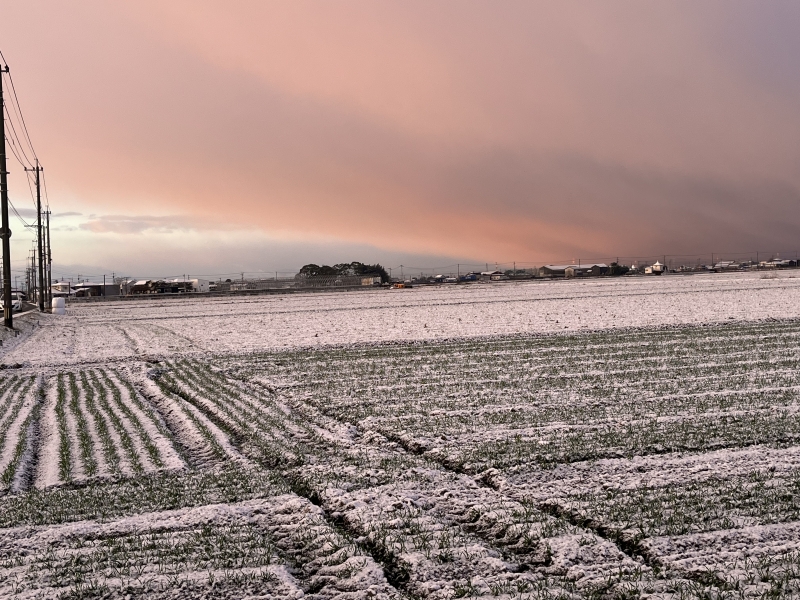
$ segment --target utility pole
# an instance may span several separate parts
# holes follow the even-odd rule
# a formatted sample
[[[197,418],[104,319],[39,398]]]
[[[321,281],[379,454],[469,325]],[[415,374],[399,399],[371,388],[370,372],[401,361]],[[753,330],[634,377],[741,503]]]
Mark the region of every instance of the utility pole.
[[[50,235],[49,218],[50,214],[49,205],[46,214],[46,243],[47,251],[46,249],[47,265],[47,300],[48,306],[52,306],[52,287],[51,258]]]
[[[38,300],[39,293],[37,279],[37,261],[36,242],[34,241],[32,245],[31,254],[31,271],[30,273],[32,294],[35,294]],[[31,299],[33,300],[33,295]]]
[[[11,288],[10,231],[8,211],[7,165],[5,143],[5,118],[2,82],[2,72],[9,73],[8,65],[4,65],[0,70],[0,211],[2,219],[2,228],[0,232],[2,239],[3,265],[3,303],[4,325],[9,328],[13,328]]]
[[[36,198],[37,206],[37,235],[38,257],[38,304],[40,312],[44,312],[44,271],[43,248],[42,223],[41,193],[40,176],[42,170],[37,157],[35,168],[31,169],[25,168],[25,171],[35,171]],[[37,274],[34,270],[34,278]]]

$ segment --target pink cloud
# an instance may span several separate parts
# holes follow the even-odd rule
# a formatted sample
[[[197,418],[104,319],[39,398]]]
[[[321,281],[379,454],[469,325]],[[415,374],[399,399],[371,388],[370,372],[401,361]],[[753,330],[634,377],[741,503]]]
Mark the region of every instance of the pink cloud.
[[[800,23],[800,10],[766,3],[753,10],[744,5],[611,2],[591,5],[465,2],[362,2],[277,4],[243,0],[223,4],[183,0],[116,4],[91,0],[72,3],[38,0],[23,7],[7,6],[0,29],[42,158],[46,157],[51,186],[77,195],[99,212],[129,216],[90,220],[85,229],[120,234],[177,226],[147,214],[186,214],[195,224],[291,231],[406,251],[489,258],[668,252],[794,244],[800,195],[798,89],[782,82],[798,78],[795,65],[780,58],[799,47],[777,23]],[[46,43],[34,43],[28,23],[41,22]]]

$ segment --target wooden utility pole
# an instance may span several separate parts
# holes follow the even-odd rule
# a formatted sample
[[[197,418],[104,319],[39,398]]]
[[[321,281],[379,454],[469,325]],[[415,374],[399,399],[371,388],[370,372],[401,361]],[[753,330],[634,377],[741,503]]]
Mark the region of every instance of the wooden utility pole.
[[[8,65],[4,65],[0,70],[0,212],[2,216],[2,222],[0,232],[2,239],[3,265],[3,303],[4,325],[9,328],[13,328],[11,288],[10,231],[8,211],[7,163],[5,145],[5,118],[2,82],[2,73],[9,73]]]
[[[35,176],[37,215],[37,228],[38,284],[38,289],[37,296],[39,311],[44,313],[44,290],[45,286],[44,279],[44,263],[43,246],[42,223],[41,190],[41,184],[40,175],[42,168],[39,164],[38,158],[35,158],[36,164],[35,168],[31,169],[26,168],[25,171],[35,171]],[[36,278],[37,273],[34,271],[33,277]]]
[[[52,278],[51,267],[52,259],[51,255],[50,234],[49,219],[51,212],[48,205],[48,209],[46,212],[46,241],[47,249],[46,253],[47,259],[47,296],[48,306],[52,306]]]

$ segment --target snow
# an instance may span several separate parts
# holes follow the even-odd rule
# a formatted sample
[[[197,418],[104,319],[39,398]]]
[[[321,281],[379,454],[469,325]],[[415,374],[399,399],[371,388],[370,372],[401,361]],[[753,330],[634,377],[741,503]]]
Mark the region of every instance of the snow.
[[[145,514],[0,530],[0,595],[56,595],[70,586],[47,575],[52,556],[100,556],[105,539],[124,541],[146,533],[165,547],[206,533],[235,553],[235,535],[264,535],[273,557],[269,564],[242,563],[235,571],[240,577],[263,577],[262,597],[365,598],[484,596],[511,598],[530,592],[582,596],[601,590],[659,590],[665,599],[686,584],[723,588],[740,581],[746,596],[766,592],[778,580],[758,580],[756,562],[770,559],[779,573],[788,573],[800,548],[796,485],[800,474],[800,280],[789,271],[771,279],[745,274],[490,283],[395,290],[209,298],[154,299],[70,305],[66,316],[41,315],[41,324],[0,348],[0,361],[13,376],[42,378],[46,395],[25,461],[35,465],[34,494],[56,494],[60,487],[56,381],[58,373],[75,374],[100,476],[85,482],[74,414],[66,410],[74,479],[80,489],[137,480],[120,435],[99,400],[99,386],[116,386],[120,401],[142,425],[140,430],[107,389],[107,397],[147,474],[160,469],[205,473],[234,464],[282,480],[281,494]],[[227,572],[214,566],[196,569],[180,561],[162,573],[145,563],[146,585],[165,585],[173,567],[199,597],[213,585],[244,585],[229,597],[248,596],[245,583],[223,583]],[[81,374],[98,376],[94,398],[121,461],[118,471],[107,465],[93,416],[87,409]],[[34,398],[32,387],[22,411],[11,420],[0,453],[0,468],[8,462]],[[120,591],[133,580],[98,569],[103,584]],[[25,498],[27,483],[20,478],[6,497]],[[15,383],[0,399],[6,405],[19,388]],[[159,461],[149,458],[147,440],[156,445]],[[5,558],[22,549],[22,562]]]
[[[28,383],[18,387],[13,397],[14,401],[22,404],[16,413],[9,411],[0,423],[5,434],[0,439],[0,474],[4,473],[14,461],[16,449],[28,417],[33,410],[37,400],[34,393],[35,387]],[[7,485],[0,482],[0,490]]]
[[[129,430],[136,438],[140,455],[146,455],[142,447],[143,441],[141,437],[145,436],[154,443],[158,450],[159,457],[164,464],[164,468],[168,470],[175,470],[185,468],[185,463],[180,456],[171,442],[161,431],[150,414],[146,414],[131,400],[130,393],[126,386],[122,384],[114,373],[108,373],[109,377],[120,392],[121,402],[127,406],[137,418],[142,425],[144,432],[141,436],[131,427]]]
[[[106,522],[84,521],[59,525],[7,528],[0,539],[0,596],[27,598],[57,595],[71,585],[63,576],[75,564],[93,565],[85,575],[112,590],[130,586],[144,591],[175,584],[171,574],[207,590],[231,573],[229,569],[202,567],[204,563],[228,556],[239,564],[251,564],[236,570],[241,575],[259,575],[257,581],[262,593],[268,593],[270,598],[300,598],[305,596],[304,587],[318,590],[310,597],[327,598],[396,598],[379,565],[370,557],[347,548],[344,540],[324,520],[321,510],[305,499],[290,494],[229,504],[218,504],[124,517]],[[229,541],[238,534],[262,536],[256,545],[241,549]],[[106,547],[113,553],[116,566],[107,562]],[[203,544],[185,546],[184,541],[194,539]],[[133,573],[126,569],[126,561],[134,568]],[[265,571],[275,577],[260,577]],[[253,561],[262,554],[266,560]]]
[[[58,428],[56,413],[57,389],[54,385],[47,390],[45,398],[45,404],[42,410],[42,417],[40,422],[41,454],[38,461],[39,465],[36,476],[35,486],[41,488],[55,485],[60,482],[59,465],[59,452],[60,436]]]
[[[62,364],[145,355],[271,350],[355,343],[414,341],[527,333],[552,333],[635,327],[800,317],[800,278],[788,275],[766,280],[754,273],[554,281],[509,282],[448,286],[420,287],[407,290],[373,290],[334,293],[250,296],[246,297],[158,299],[70,305],[66,316],[43,318],[41,327],[28,339],[8,350],[0,349],[5,364]]]

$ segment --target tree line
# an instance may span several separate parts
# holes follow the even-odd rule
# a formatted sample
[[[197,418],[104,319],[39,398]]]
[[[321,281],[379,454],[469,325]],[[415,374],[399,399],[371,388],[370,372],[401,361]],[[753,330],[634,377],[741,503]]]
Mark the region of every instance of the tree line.
[[[382,283],[386,283],[390,281],[389,275],[384,267],[379,264],[365,264],[358,262],[352,262],[350,263],[341,263],[330,266],[326,265],[308,264],[303,266],[300,270],[298,276],[301,277],[325,277],[348,276],[365,276],[380,277]]]

